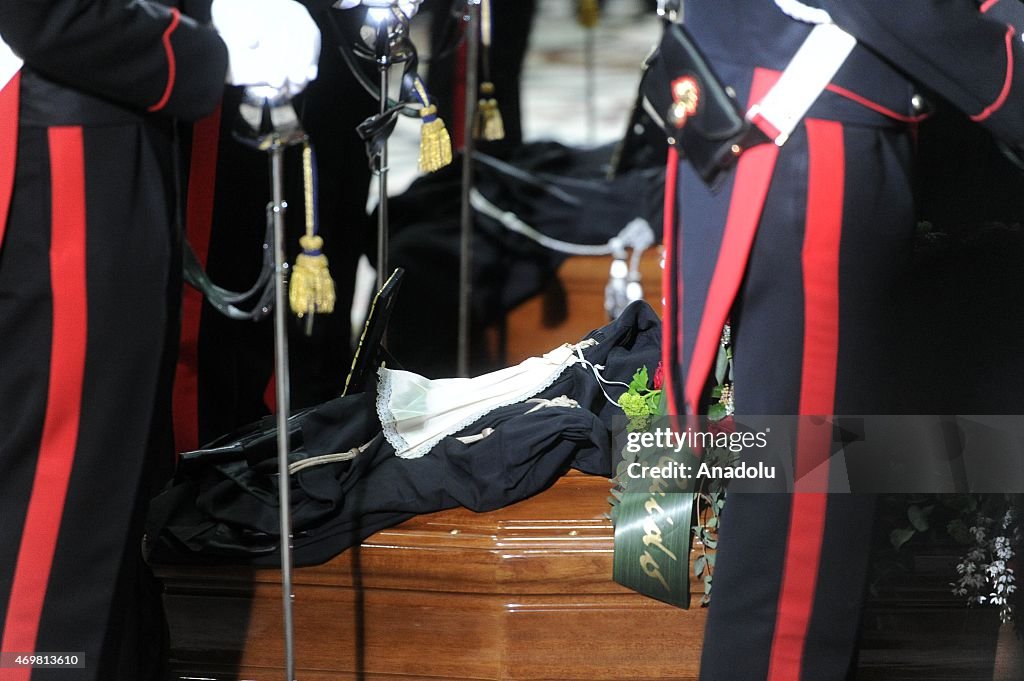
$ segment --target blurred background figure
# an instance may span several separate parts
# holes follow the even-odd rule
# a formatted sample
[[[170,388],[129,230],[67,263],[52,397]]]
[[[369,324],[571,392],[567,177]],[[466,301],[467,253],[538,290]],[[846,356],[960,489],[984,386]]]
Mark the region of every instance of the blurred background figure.
[[[340,395],[352,358],[350,317],[356,267],[368,239],[373,240],[366,205],[371,173],[363,142],[355,128],[377,110],[377,101],[360,85],[341,57],[337,33],[332,28],[329,3],[305,0],[323,33],[318,79],[294,100],[295,108],[316,152],[320,230],[338,298],[333,314],[315,315],[311,336],[306,334],[305,320],[290,319],[289,338],[292,403],[298,409]],[[247,290],[256,279],[262,266],[267,203],[270,199],[268,156],[235,138],[242,89],[228,88],[219,113],[197,126],[191,173],[189,239],[214,282],[231,290]],[[176,433],[179,451],[191,449],[274,411],[272,316],[257,322],[228,319],[190,290],[186,295],[182,334],[182,352],[176,391]],[[290,206],[286,213],[288,261],[293,263],[305,228],[301,149],[289,148],[285,155],[285,195]]]
[[[305,8],[289,0],[113,3],[96,0],[7,1],[0,9],[0,56],[4,68],[0,127],[3,137],[0,249],[0,415],[0,649],[7,653],[74,652],[78,665],[38,671],[5,658],[0,675],[5,680],[123,681],[160,679],[158,648],[163,628],[140,552],[144,504],[153,490],[153,468],[173,461],[168,426],[176,310],[180,295],[177,119],[192,121],[213,111],[226,83],[295,93],[314,77],[321,36]]]

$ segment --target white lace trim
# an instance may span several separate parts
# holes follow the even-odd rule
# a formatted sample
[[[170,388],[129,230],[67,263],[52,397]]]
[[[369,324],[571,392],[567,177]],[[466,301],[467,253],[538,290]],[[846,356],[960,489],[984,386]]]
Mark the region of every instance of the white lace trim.
[[[385,438],[393,447],[397,453],[408,449],[410,445],[397,430],[397,418],[392,415],[389,407],[392,394],[392,373],[383,366],[378,368],[378,386],[376,400],[376,410]]]
[[[382,403],[378,394],[378,415],[381,421],[384,436],[395,449],[396,457],[408,459],[420,458],[425,455],[444,438],[471,425],[490,412],[525,400],[541,392],[552,385],[574,361],[569,361],[559,367],[540,385],[524,394],[517,395],[480,411],[471,414],[413,447],[398,431],[397,419],[391,415],[387,400]],[[385,389],[390,398],[392,376],[382,374],[382,393]],[[385,414],[389,415],[385,421]]]
[[[399,418],[392,413],[391,402],[395,372],[382,367],[378,371],[378,392],[376,402],[376,408],[385,438],[393,446],[398,457],[409,459],[422,457],[444,438],[467,427],[494,410],[524,401],[542,392],[552,385],[560,378],[567,368],[579,362],[583,349],[597,345],[597,341],[591,338],[574,345],[566,344],[548,354],[569,349],[564,359],[557,365],[552,367],[552,372],[540,383],[509,397],[472,412],[457,422],[445,427],[418,444],[412,444],[399,431]]]

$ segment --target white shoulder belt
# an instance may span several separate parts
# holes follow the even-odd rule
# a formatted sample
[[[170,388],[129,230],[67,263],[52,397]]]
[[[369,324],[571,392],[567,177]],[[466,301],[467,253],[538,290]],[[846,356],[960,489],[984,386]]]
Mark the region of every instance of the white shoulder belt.
[[[21,68],[23,62],[4,41],[0,38],[0,91],[4,88]]]
[[[763,98],[748,109],[746,117],[780,147],[784,144],[793,130],[835,75],[857,43],[854,37],[833,23],[829,14],[823,9],[810,7],[795,0],[773,0],[779,9],[795,20],[815,25],[776,83]]]

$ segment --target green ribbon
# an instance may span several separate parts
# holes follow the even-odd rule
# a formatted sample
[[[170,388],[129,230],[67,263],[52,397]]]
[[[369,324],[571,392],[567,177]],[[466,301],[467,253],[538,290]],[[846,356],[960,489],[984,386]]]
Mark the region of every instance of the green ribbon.
[[[691,528],[695,495],[691,492],[663,491],[655,489],[644,492],[624,492],[615,509],[615,526],[613,572],[613,581],[642,594],[684,609],[690,606],[689,556],[693,537]]]
[[[662,468],[668,465],[687,464],[689,471],[696,470],[697,459],[689,450],[678,453],[657,448],[633,448],[624,446],[614,482],[611,517],[615,528],[614,538],[613,581],[639,593],[684,609],[690,607],[690,555],[693,542],[694,511],[696,503],[696,480],[688,477],[630,477],[630,466],[635,463],[632,473],[638,474],[641,467]],[[655,415],[648,427],[653,431],[669,426],[669,420]]]

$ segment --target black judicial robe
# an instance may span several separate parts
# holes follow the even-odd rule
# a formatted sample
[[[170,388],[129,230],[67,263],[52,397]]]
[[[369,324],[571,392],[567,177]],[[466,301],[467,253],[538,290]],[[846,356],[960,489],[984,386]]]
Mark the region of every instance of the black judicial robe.
[[[614,469],[611,432],[622,409],[608,401],[605,391],[617,398],[623,387],[601,386],[590,367],[575,363],[536,397],[551,400],[566,395],[579,407],[553,406],[535,409],[536,403],[523,402],[495,409],[459,432],[445,438],[420,459],[400,459],[382,435],[372,393],[348,395],[293,416],[290,462],[297,463],[362,446],[363,451],[350,460],[331,461],[296,472],[290,479],[295,561],[298,565],[321,564],[379,530],[395,525],[415,515],[461,506],[477,511],[495,510],[545,490],[570,468],[608,477]],[[255,425],[182,462],[177,477],[153,502],[148,516],[147,545],[152,561],[163,563],[243,563],[278,566],[279,528],[274,429],[268,422]],[[599,343],[582,351],[608,381],[628,382],[639,366],[653,370],[660,355],[661,323],[650,306],[640,300],[627,307],[617,320],[587,335]],[[475,442],[462,442],[458,437],[478,435],[487,428],[494,432]]]
[[[148,678],[129,656],[144,656],[139,623],[131,621],[139,561],[141,493],[145,490],[151,424],[164,387],[162,360],[168,338],[168,293],[175,273],[172,117],[196,118],[209,112],[220,98],[227,67],[226,49],[214,30],[195,21],[188,12],[207,15],[209,3],[5,0],[0,7],[0,34],[26,65],[2,93],[0,164],[0,434],[0,606],[0,649],[6,652],[77,652],[85,666],[77,669],[0,669],[3,681],[43,678],[81,681]]]
[[[709,190],[685,163],[670,154],[666,200],[666,347],[674,412],[699,411],[724,321],[732,320],[736,406],[737,414],[880,414],[911,407],[891,402],[889,361],[895,356],[891,298],[908,263],[915,222],[913,198],[913,128],[924,112],[914,107],[912,95],[923,87],[941,96],[1018,151],[1024,144],[1024,46],[1016,29],[988,12],[1008,2],[912,2],[822,0],[805,4],[826,9],[837,24],[858,38],[858,45],[784,147],[763,144],[747,149],[721,185]],[[794,681],[845,678],[852,663],[864,585],[873,502],[863,495],[792,494],[731,494],[723,520],[720,551],[702,661],[701,679]],[[686,23],[721,76],[747,105],[763,96],[812,28],[785,15],[772,1],[720,0],[686,3]],[[794,453],[797,475],[816,468],[826,451],[813,440],[801,440]],[[740,640],[745,654],[734,654]]]

